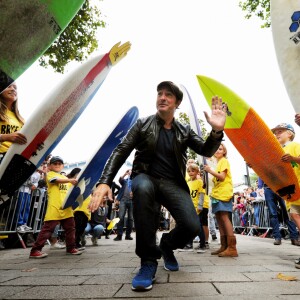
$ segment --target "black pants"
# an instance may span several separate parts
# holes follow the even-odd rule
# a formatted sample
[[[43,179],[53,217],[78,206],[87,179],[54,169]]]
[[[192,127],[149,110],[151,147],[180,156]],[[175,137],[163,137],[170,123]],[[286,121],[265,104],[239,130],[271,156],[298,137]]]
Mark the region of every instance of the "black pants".
[[[81,237],[83,235],[88,222],[88,218],[83,211],[76,211],[74,212],[75,228],[75,238],[76,246],[79,246]]]
[[[155,261],[161,257],[161,253],[159,249],[156,245],[156,234],[159,224],[160,212],[161,204],[167,209],[176,221],[176,227],[171,231],[163,235],[163,244],[170,249],[174,250],[178,248],[183,248],[189,240],[193,239],[200,232],[200,227],[199,220],[192,202],[189,192],[174,181],[163,179],[157,179],[145,174],[139,174],[132,180],[133,202],[133,209],[136,232],[136,254],[140,257],[142,261]]]

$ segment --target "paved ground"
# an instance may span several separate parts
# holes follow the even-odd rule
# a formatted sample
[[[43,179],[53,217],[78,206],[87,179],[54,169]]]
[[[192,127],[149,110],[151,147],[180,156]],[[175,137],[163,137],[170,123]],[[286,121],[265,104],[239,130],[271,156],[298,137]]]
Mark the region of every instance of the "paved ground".
[[[131,280],[138,269],[139,261],[134,253],[134,241],[113,242],[113,235],[110,240],[100,239],[98,247],[92,246],[89,239],[85,253],[80,256],[66,256],[64,250],[50,250],[48,245],[43,250],[50,254],[47,258],[38,260],[28,259],[29,249],[18,249],[4,250],[0,252],[0,299],[126,299],[131,298],[150,299],[196,299],[209,300],[216,299],[247,300],[300,299],[300,270],[294,268],[294,260],[300,256],[300,247],[292,246],[289,241],[283,241],[282,246],[274,246],[271,239],[266,239],[237,235],[238,242],[239,258],[222,258],[211,256],[209,250],[204,254],[176,252],[180,265],[180,272],[168,272],[164,270],[160,260],[156,283],[150,292],[132,292],[131,287]],[[283,281],[277,278],[278,273],[297,277],[299,281]],[[211,242],[211,248],[219,247],[216,242]]]

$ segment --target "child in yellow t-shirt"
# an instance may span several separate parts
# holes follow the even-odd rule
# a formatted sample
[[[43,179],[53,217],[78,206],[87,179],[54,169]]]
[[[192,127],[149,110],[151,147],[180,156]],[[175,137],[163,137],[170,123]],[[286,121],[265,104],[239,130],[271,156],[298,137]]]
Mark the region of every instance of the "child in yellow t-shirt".
[[[66,248],[67,254],[76,255],[82,254],[82,252],[76,249],[75,240],[75,225],[72,207],[62,209],[62,204],[64,199],[71,184],[75,185],[78,181],[74,178],[69,179],[65,176],[60,174],[63,168],[63,160],[58,156],[53,156],[49,163],[49,171],[46,176],[48,200],[47,209],[42,228],[30,252],[30,258],[45,258],[48,254],[41,251],[45,243],[51,236],[56,226],[60,223],[65,231],[66,239]]]
[[[280,160],[286,163],[291,163],[299,183],[300,185],[300,144],[293,141],[295,136],[295,131],[292,125],[286,123],[282,123],[273,128],[272,131],[277,139],[282,146],[285,153]],[[286,201],[288,211],[291,217],[295,223],[300,232],[300,199],[295,201],[291,202]],[[295,267],[300,269],[300,257],[298,261],[295,265]]]
[[[221,245],[219,249],[211,253],[213,255],[217,255],[221,257],[234,257],[238,256],[236,245],[236,239],[234,235],[233,230],[232,224],[229,218],[229,212],[232,212],[232,208],[233,188],[231,172],[229,163],[227,159],[227,150],[224,144],[222,142],[219,148],[214,155],[217,160],[217,165],[215,170],[212,170],[209,166],[205,165],[203,169],[215,177],[213,179],[214,186],[210,195],[211,199],[212,211],[216,216],[217,221],[219,226]]]

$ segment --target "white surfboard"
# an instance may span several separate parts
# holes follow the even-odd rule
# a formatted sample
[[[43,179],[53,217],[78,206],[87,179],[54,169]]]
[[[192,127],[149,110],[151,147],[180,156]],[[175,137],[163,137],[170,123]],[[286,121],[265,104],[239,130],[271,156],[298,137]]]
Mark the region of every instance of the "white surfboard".
[[[117,44],[107,53],[93,58],[81,65],[61,82],[62,83],[49,94],[31,116],[24,126],[21,131],[27,138],[28,143],[24,145],[14,144],[10,147],[0,166],[0,190],[2,195],[12,193],[22,185],[55,147],[79,117],[102,84],[114,64],[115,64],[126,55],[130,48],[130,43],[128,42],[122,45]]]
[[[281,73],[288,95],[296,113],[300,113],[300,38],[300,0],[271,0],[271,19],[273,39],[278,62]]]

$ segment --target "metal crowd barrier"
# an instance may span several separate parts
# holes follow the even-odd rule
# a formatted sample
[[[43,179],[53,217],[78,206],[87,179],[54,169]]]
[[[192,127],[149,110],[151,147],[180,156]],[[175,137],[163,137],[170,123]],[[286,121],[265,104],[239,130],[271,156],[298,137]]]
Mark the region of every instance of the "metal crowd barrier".
[[[239,206],[234,209],[232,216],[232,222],[234,230],[238,231],[242,234],[253,235],[254,230],[258,230],[262,232],[261,237],[266,237],[269,232],[272,228],[271,229],[270,223],[269,212],[265,200],[258,200],[260,201],[255,200],[250,204],[246,204],[246,207]]]
[[[17,223],[20,215],[24,219],[26,212],[23,208],[26,200],[22,189],[25,187],[21,187],[10,199],[0,204],[0,236],[7,235],[11,235],[16,234],[24,249],[26,248],[25,244],[23,240],[23,234],[17,231],[18,224]],[[47,205],[47,195],[46,190],[42,188],[38,188],[38,189],[31,191],[29,203],[29,212],[26,224],[33,229],[27,230],[23,233],[30,233],[34,234],[39,232],[41,229]]]

